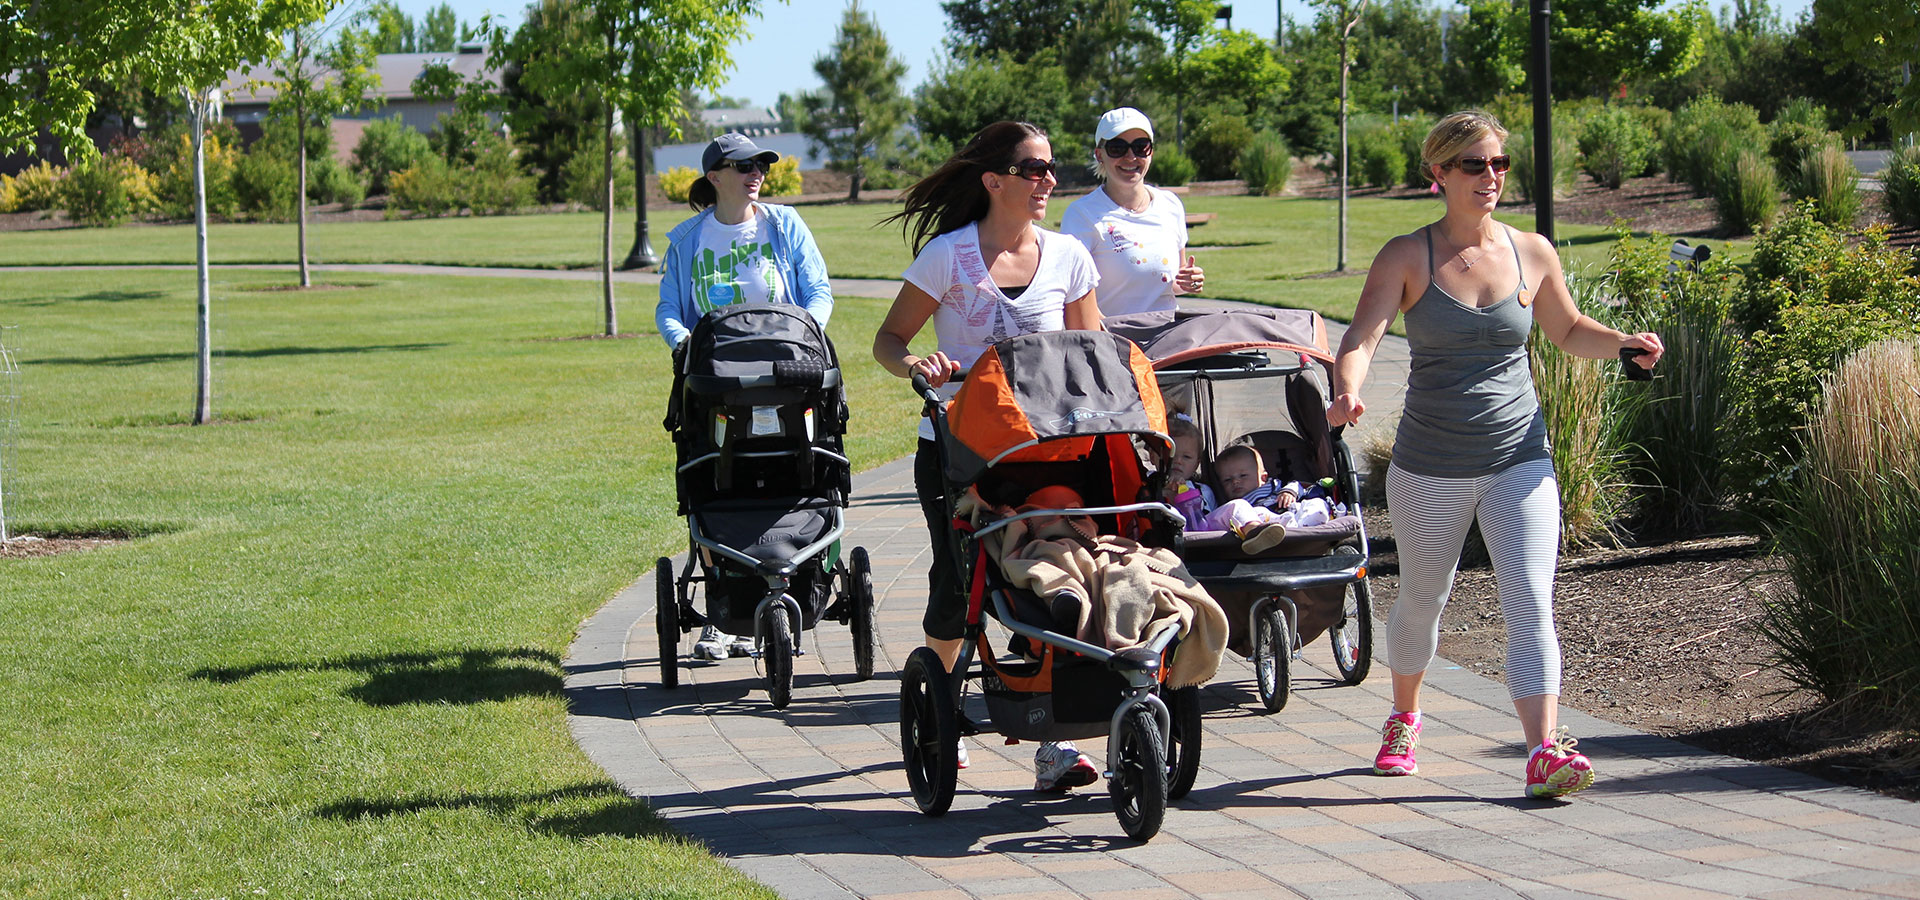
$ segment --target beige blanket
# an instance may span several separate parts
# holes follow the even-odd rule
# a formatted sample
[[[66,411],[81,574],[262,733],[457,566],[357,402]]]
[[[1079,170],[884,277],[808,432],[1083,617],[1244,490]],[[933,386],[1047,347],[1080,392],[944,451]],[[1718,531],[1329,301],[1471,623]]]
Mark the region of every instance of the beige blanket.
[[[1011,583],[1050,601],[1069,596],[1077,602],[1079,612],[1072,636],[1115,651],[1140,646],[1166,622],[1178,621],[1180,641],[1166,680],[1175,689],[1204,683],[1216,673],[1228,641],[1229,625],[1223,610],[1171,551],[1111,535],[1088,537],[1082,519],[1041,520],[1039,528],[1024,527],[1035,520],[1020,521],[987,537],[987,553],[996,558]]]

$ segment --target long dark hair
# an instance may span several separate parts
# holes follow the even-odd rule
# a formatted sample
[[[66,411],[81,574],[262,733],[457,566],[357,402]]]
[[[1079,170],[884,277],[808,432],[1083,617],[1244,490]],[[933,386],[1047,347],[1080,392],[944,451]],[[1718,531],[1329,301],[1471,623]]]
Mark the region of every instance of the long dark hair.
[[[707,173],[702,173],[690,184],[688,192],[688,201],[691,208],[696,211],[700,211],[717,204],[717,189],[713,182],[707,177]]]
[[[884,224],[899,220],[916,256],[932,238],[954,231],[986,216],[990,206],[990,196],[979,176],[985,171],[1004,171],[1007,166],[1019,161],[1012,158],[1018,146],[1031,138],[1048,138],[1045,131],[1028,122],[1000,121],[984,127],[939,168],[906,190],[904,210],[882,220]]]

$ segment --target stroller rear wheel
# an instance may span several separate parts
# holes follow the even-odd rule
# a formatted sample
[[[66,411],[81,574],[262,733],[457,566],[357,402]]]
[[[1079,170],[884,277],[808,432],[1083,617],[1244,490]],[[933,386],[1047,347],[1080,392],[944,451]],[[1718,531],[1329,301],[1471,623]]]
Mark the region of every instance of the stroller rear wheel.
[[[678,618],[679,607],[672,561],[662,556],[656,562],[656,626],[660,649],[660,662],[662,682],[665,688],[672,689],[678,687],[677,644],[680,633]]]
[[[1164,699],[1171,714],[1171,738],[1166,748],[1168,779],[1167,797],[1171,800],[1181,799],[1189,793],[1196,779],[1200,761],[1202,722],[1199,686],[1164,691]]]
[[[1373,639],[1371,613],[1370,590],[1366,578],[1345,586],[1341,619],[1329,631],[1336,668],[1345,684],[1357,685],[1364,681],[1370,670]],[[1344,545],[1335,549],[1335,554],[1357,555],[1358,549]]]
[[[1290,680],[1291,633],[1286,616],[1278,604],[1269,604],[1254,618],[1255,629],[1252,637],[1253,663],[1259,696],[1268,714],[1282,710],[1289,699]]]
[[[771,705],[777,709],[785,709],[791,701],[793,680],[794,635],[784,604],[773,604],[768,607],[766,626],[767,640],[762,650]]]
[[[1116,815],[1125,833],[1134,840],[1145,841],[1156,835],[1163,823],[1168,795],[1167,758],[1157,718],[1151,709],[1139,705],[1126,713],[1118,739],[1118,757],[1109,761],[1111,772],[1108,784]]]
[[[922,647],[913,651],[902,670],[900,703],[901,745],[908,781],[918,807],[927,816],[941,816],[950,808],[957,785],[959,730],[951,676],[937,654],[929,648]]]
[[[875,644],[877,640],[870,559],[864,547],[856,547],[852,552],[848,576],[847,600],[850,605],[850,624],[856,675],[861,680],[871,679],[873,672]]]

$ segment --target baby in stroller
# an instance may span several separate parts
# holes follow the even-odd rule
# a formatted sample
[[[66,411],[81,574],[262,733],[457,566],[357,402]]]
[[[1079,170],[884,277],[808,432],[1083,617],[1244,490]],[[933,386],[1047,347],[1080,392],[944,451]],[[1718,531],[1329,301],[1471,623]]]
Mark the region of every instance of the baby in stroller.
[[[1281,544],[1289,528],[1321,525],[1346,512],[1344,505],[1335,503],[1329,493],[1331,479],[1281,482],[1268,476],[1259,453],[1245,443],[1225,447],[1210,467],[1228,501],[1216,504],[1214,491],[1203,481],[1196,480],[1194,467],[1201,455],[1201,437],[1192,420],[1181,413],[1170,416],[1170,429],[1176,448],[1169,470],[1165,499],[1180,513],[1191,531],[1228,531],[1242,540],[1242,553],[1257,556]]]

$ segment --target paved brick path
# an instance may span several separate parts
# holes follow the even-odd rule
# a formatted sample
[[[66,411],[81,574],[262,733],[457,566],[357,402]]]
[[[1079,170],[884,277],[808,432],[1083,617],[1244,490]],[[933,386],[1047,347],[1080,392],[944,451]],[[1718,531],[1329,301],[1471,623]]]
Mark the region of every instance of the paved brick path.
[[[572,729],[582,748],[630,793],[646,799],[677,828],[788,898],[1274,898],[1489,898],[1920,897],[1920,806],[1713,754],[1566,710],[1561,717],[1595,761],[1601,781],[1570,803],[1521,800],[1519,728],[1503,686],[1441,662],[1430,675],[1419,778],[1379,778],[1368,773],[1378,725],[1388,706],[1383,664],[1361,687],[1336,686],[1325,640],[1307,648],[1288,707],[1275,716],[1256,715],[1250,667],[1232,656],[1208,690],[1201,773],[1192,795],[1170,808],[1161,835],[1141,846],[1123,837],[1102,787],[1059,799],[1031,793],[1031,746],[976,739],[952,811],[935,820],[915,812],[897,751],[897,669],[916,645],[925,588],[926,539],[912,495],[910,464],[903,459],[856,477],[850,540],[872,554],[883,649],[873,681],[853,682],[847,629],[830,623],[808,634],[790,708],[771,710],[753,662],[736,660],[685,667],[677,691],[659,688],[651,576],[628,588],[584,624],[566,662]]]

